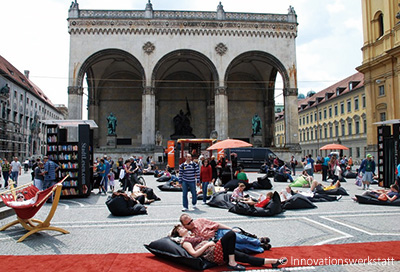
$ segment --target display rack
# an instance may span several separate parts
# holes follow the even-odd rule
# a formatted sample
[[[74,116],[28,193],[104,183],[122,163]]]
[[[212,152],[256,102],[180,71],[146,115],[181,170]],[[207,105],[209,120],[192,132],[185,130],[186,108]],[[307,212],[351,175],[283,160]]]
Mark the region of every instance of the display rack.
[[[56,174],[56,180],[60,180],[69,174],[69,176],[63,183],[61,197],[84,197],[90,195],[92,187],[93,174],[90,170],[90,166],[93,165],[93,154],[92,143],[93,135],[89,125],[81,124],[78,125],[78,137],[77,141],[67,141],[68,129],[56,124],[47,124],[47,154],[48,158],[60,166],[60,167]]]

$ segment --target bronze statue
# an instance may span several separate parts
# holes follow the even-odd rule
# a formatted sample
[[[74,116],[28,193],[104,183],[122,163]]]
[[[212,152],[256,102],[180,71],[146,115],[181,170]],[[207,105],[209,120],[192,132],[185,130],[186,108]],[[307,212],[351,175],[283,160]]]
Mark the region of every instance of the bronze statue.
[[[108,135],[112,136],[116,135],[117,118],[114,116],[112,112],[111,112],[109,116],[107,117],[108,125]]]
[[[258,115],[259,114],[255,114],[252,119],[252,129],[253,133],[252,136],[259,135],[261,135],[262,124],[261,119]]]

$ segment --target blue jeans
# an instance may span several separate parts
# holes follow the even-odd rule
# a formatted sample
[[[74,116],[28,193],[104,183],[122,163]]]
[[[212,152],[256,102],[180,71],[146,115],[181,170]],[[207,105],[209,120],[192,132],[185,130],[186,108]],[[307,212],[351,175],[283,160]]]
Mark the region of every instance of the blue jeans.
[[[7,187],[8,186],[8,182],[9,176],[10,175],[8,171],[3,171],[5,172],[1,172],[3,173],[4,183],[4,187]]]
[[[203,198],[203,203],[206,203],[207,197],[207,189],[209,182],[202,182],[202,186]]]
[[[11,174],[10,178],[14,181],[14,187],[16,187],[18,182],[18,178],[19,172],[17,171],[12,171]]]
[[[236,249],[245,253],[250,253],[248,254],[255,253],[261,253],[265,250],[261,247],[261,243],[259,239],[246,236],[235,232],[236,236],[236,240],[235,249]],[[216,232],[216,237],[219,241],[222,237],[231,230],[228,229],[218,229],[217,234]]]
[[[46,189],[54,185],[55,184],[55,180],[44,180],[43,187],[43,189]],[[47,201],[48,202],[52,202],[53,200],[53,194],[52,194]]]
[[[40,192],[41,191],[43,190],[44,181],[40,179],[34,179],[34,186],[38,188]]]
[[[182,197],[183,207],[187,209],[188,209],[188,191],[190,190],[192,197],[192,205],[196,205],[197,201],[196,187],[196,183],[194,182],[187,182],[183,181],[182,184]]]

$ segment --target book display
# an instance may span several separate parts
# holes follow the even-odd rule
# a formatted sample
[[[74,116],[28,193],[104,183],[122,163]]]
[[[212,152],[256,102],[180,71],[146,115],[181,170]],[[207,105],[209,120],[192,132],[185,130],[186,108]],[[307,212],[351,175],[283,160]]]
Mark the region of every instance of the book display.
[[[77,134],[76,141],[72,141],[68,140],[68,132],[76,131],[76,127],[70,128],[64,128],[57,124],[47,124],[47,157],[61,167],[56,174],[56,182],[67,176],[67,178],[63,183],[61,195],[63,197],[84,197],[90,195],[92,187],[93,171],[90,171],[90,167],[93,163],[92,132],[89,125],[83,124],[79,124],[77,128]]]

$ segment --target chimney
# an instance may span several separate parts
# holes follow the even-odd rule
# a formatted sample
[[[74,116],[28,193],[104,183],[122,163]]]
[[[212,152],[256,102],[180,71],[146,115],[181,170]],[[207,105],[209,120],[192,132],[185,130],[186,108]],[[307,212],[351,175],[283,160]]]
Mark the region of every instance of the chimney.
[[[28,70],[24,70],[24,73],[25,77],[29,79],[29,75],[30,71]]]

